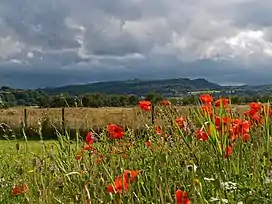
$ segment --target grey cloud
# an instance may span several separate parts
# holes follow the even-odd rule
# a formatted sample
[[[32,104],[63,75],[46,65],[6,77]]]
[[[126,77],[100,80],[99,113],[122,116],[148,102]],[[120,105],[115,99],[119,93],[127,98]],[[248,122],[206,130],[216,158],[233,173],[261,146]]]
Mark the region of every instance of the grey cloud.
[[[43,1],[39,0],[35,1],[23,0],[19,1],[11,0],[5,0],[0,2],[1,8],[0,13],[3,21],[13,30],[15,35],[18,36],[18,39],[29,45],[41,47],[44,49],[52,49],[73,48],[78,46],[78,44],[73,37],[74,37],[73,33],[69,30],[65,24],[65,19],[68,15],[68,11],[63,4],[57,2],[59,1]]]
[[[272,55],[271,28],[270,22],[272,17],[270,13],[272,6],[271,2],[267,0],[258,1],[254,0],[183,0],[152,0],[148,1],[140,0],[83,0],[79,1],[69,0],[1,0],[0,8],[0,84],[9,84],[19,87],[35,87],[59,85],[73,83],[83,83],[91,81],[132,78],[136,77],[145,78],[192,77],[203,77],[219,83],[231,82],[251,83],[255,76],[257,82],[263,82],[268,79],[269,74],[256,71],[256,66],[260,70],[269,70]]]
[[[272,2],[269,0],[264,0],[260,1],[250,1],[243,3],[239,4],[235,7],[234,8],[235,13],[234,20],[236,24],[244,28],[262,29],[265,27],[271,27],[272,25],[272,17],[271,12]]]

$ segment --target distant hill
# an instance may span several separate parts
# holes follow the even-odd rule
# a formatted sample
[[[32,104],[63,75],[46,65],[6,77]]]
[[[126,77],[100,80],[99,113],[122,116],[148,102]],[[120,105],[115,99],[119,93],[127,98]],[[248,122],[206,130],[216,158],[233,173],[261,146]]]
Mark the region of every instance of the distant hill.
[[[235,86],[221,86],[217,84],[210,82],[205,79],[201,78],[196,79],[180,78],[175,79],[168,79],[146,80],[137,79],[131,80],[118,81],[114,81],[91,83],[80,85],[72,85],[57,87],[50,87],[41,89],[29,90],[18,89],[14,89],[10,87],[0,87],[0,98],[5,99],[6,97],[11,98],[12,100],[13,96],[6,96],[10,93],[20,100],[24,105],[24,101],[28,101],[27,98],[29,98],[30,102],[26,102],[32,104],[31,100],[42,96],[48,95],[48,97],[62,94],[63,93],[67,93],[71,96],[83,95],[87,93],[121,94],[119,95],[127,94],[131,95],[144,96],[153,91],[157,92],[157,93],[166,97],[175,97],[202,93],[208,91],[216,95],[248,95],[248,96],[264,94],[272,94],[272,85],[259,85],[253,86],[249,85]],[[30,95],[27,97],[24,95]]]
[[[247,85],[241,86],[221,86],[203,79],[196,79],[180,78],[178,79],[144,80],[137,79],[122,81],[113,81],[79,85],[74,85],[33,90],[16,89],[5,86],[0,88],[0,108],[5,108],[17,106],[60,107],[64,107],[66,106],[73,107],[79,104],[85,107],[120,107],[136,105],[141,98],[146,96],[152,91],[154,91],[161,96],[169,98],[175,97],[173,100],[183,100],[183,103],[192,105],[199,94],[206,93],[211,93],[216,98],[221,96],[232,97],[232,102],[237,104],[242,103],[242,104],[254,101],[264,101],[262,102],[272,101],[272,85],[265,85],[251,86]]]
[[[155,91],[165,96],[176,96],[188,93],[189,92],[203,90],[221,90],[222,87],[218,84],[212,83],[202,78],[198,79],[179,78],[177,79],[172,79],[150,80],[142,80],[138,79],[122,81],[114,81],[102,82],[80,85],[72,85],[59,87],[49,88],[42,89],[42,91],[48,94],[52,94],[53,95],[63,93],[67,93],[71,95],[77,95],[84,94],[90,92],[96,93],[117,94],[125,94],[146,95],[151,91]]]

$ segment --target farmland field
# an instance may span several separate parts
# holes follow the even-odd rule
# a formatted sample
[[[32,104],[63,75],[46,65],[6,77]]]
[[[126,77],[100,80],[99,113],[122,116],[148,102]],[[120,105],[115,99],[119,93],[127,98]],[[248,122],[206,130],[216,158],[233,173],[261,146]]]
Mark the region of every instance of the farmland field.
[[[81,203],[85,204],[98,203],[164,203],[188,204],[215,203],[271,203],[272,189],[271,122],[272,111],[266,104],[252,103],[244,107],[232,106],[225,100],[218,105],[208,94],[201,97],[202,104],[190,110],[186,107],[174,107],[169,104],[161,105],[157,108],[155,124],[150,124],[150,103],[143,100],[138,108],[66,109],[66,118],[70,126],[79,124],[90,126],[95,125],[105,127],[100,133],[90,131],[85,135],[78,135],[72,140],[68,134],[58,134],[58,140],[52,141],[29,141],[26,134],[23,140],[0,140],[0,203]],[[61,109],[30,109],[29,114],[29,125],[35,125],[40,118],[51,115],[52,120],[60,121]],[[12,110],[3,110],[2,117],[14,125],[18,125],[23,117],[23,109],[15,108],[12,113],[4,112]],[[132,130],[138,126],[144,127],[145,131],[136,136]],[[132,129],[124,129],[124,126],[131,124]]]
[[[114,108],[65,108],[65,119],[67,122],[67,126],[71,127],[80,126],[100,126],[105,125],[113,121],[124,125],[133,126],[139,124],[141,124],[145,122],[141,116],[138,108],[118,108],[112,107]],[[51,108],[47,109],[31,108],[27,108],[27,114],[28,124],[32,126],[37,126],[38,122],[45,118],[47,118],[55,124],[61,124],[62,112],[61,108]],[[24,118],[24,107],[19,107],[15,108],[4,109],[0,110],[0,122],[4,122],[12,126],[19,126]]]
[[[150,122],[150,114],[142,114],[140,110],[136,107],[134,108],[122,108],[111,107],[109,108],[65,108],[65,118],[68,127],[84,127],[105,126],[113,121],[119,124],[124,125],[135,128],[139,126]],[[46,109],[32,108],[27,107],[27,115],[28,125],[36,127],[43,119],[48,118],[52,123],[57,125],[61,125],[61,117],[62,112],[61,108],[50,108]],[[0,122],[7,123],[12,127],[16,127],[21,125],[24,120],[24,107],[15,107],[17,108],[0,109]],[[248,108],[248,106],[242,105],[233,105],[233,108],[237,109],[237,111],[242,113],[244,111]],[[177,108],[181,111],[187,113],[190,106],[181,106]]]

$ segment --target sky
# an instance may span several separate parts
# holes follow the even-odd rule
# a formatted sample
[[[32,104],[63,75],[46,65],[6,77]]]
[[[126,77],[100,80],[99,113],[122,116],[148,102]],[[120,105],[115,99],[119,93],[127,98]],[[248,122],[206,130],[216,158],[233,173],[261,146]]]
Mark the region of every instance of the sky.
[[[204,78],[212,82],[227,85],[248,84],[252,85],[263,84],[272,84],[272,12],[272,0],[266,0],[45,0],[0,0],[0,86],[4,85],[19,88],[39,88],[101,81],[133,79],[133,78],[150,79],[177,78]]]

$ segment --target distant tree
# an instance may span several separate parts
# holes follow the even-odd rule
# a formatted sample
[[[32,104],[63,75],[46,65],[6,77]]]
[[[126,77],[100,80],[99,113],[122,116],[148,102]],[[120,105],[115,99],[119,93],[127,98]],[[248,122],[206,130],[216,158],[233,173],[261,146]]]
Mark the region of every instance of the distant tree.
[[[138,97],[134,95],[130,95],[129,97],[128,95],[128,101],[129,105],[137,105],[138,101],[139,103],[139,98]]]
[[[53,97],[50,103],[50,107],[56,108],[57,107],[65,107],[67,106],[65,100],[65,98],[59,95],[57,96],[53,96]]]
[[[18,99],[17,101],[17,105],[20,106],[24,106],[28,105],[26,101],[23,99]]]
[[[0,108],[4,108],[5,107],[4,100],[3,102],[1,95],[0,98]]]
[[[146,97],[146,100],[150,100],[153,104],[157,104],[162,101],[163,97],[154,91],[152,91],[148,93]]]
[[[182,98],[182,105],[196,105],[199,101],[197,96],[192,95],[190,96],[186,96]]]
[[[10,107],[15,106],[17,105],[17,101],[13,93],[9,92],[8,92],[4,94],[3,95],[3,99],[5,102],[6,106]]]
[[[232,104],[236,104],[240,103],[239,97],[237,96],[231,96],[230,99]]]

